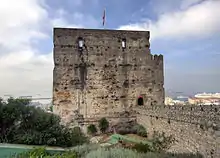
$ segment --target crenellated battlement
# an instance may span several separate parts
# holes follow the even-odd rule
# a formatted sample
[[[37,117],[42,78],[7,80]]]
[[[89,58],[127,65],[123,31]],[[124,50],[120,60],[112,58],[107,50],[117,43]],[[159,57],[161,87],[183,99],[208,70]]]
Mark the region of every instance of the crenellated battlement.
[[[151,56],[154,57],[152,59],[156,61],[163,61],[163,55],[162,54],[158,55],[156,54]]]

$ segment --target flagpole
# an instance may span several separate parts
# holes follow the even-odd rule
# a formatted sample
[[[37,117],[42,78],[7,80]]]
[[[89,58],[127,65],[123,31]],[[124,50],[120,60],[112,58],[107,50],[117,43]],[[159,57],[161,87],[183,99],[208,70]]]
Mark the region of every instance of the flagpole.
[[[105,29],[106,17],[106,8],[104,8],[103,17],[103,29]]]

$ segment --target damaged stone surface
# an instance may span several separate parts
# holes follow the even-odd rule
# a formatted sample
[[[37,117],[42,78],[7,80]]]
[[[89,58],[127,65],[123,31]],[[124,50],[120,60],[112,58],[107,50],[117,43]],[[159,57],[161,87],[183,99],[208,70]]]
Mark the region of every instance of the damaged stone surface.
[[[61,116],[62,120],[65,122],[71,122],[75,115],[73,111],[77,110],[82,115],[84,119],[91,119],[103,117],[120,117],[119,113],[125,111],[131,111],[133,107],[137,106],[138,102],[138,97],[141,96],[142,102],[145,106],[156,104],[157,105],[162,105],[164,101],[164,94],[163,55],[152,55],[149,50],[150,45],[149,41],[150,35],[149,31],[131,31],[109,30],[75,29],[59,28],[54,28],[54,65],[55,65],[53,74],[53,96],[54,112]],[[78,47],[79,40],[83,40],[84,44],[82,48]],[[126,48],[122,48],[122,40],[126,38]]]
[[[198,152],[204,155],[205,158],[215,158],[220,157],[220,135],[218,134],[220,131],[220,106],[216,105],[190,106],[179,106],[181,105],[173,106],[167,106],[147,106],[139,107],[135,108],[137,117],[137,122],[145,126],[149,134],[153,134],[154,131],[164,132],[168,135],[173,135],[176,140],[175,144],[171,147],[170,151],[179,153],[184,152],[188,153],[191,152],[195,153]]]
[[[168,135],[173,135],[177,141],[169,151],[176,152],[199,152],[208,158],[215,158],[220,157],[220,106],[164,106],[164,88],[163,55],[152,55],[150,52],[150,46],[149,39],[151,34],[147,31],[127,31],[79,29],[54,28],[54,58],[53,85],[53,96],[54,112],[61,116],[63,122],[77,124],[86,131],[85,125],[93,123],[97,125],[97,120],[105,116],[110,123],[110,127],[117,125],[118,122],[130,122],[134,121],[145,126],[150,135],[155,131],[163,131]],[[82,49],[78,47],[79,37],[84,40],[84,45]],[[126,48],[122,49],[121,41],[126,38]]]

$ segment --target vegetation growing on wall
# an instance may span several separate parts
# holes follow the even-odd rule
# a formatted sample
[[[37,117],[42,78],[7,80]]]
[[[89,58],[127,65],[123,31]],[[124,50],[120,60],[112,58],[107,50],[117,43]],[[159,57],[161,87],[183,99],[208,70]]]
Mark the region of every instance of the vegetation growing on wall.
[[[95,135],[97,133],[97,129],[95,125],[94,124],[90,124],[87,128],[87,130],[88,134]]]
[[[105,133],[108,129],[109,127],[109,123],[107,119],[105,118],[101,118],[99,121],[99,128],[102,133]]]
[[[152,139],[153,147],[153,151],[157,152],[164,151],[168,150],[175,141],[175,139],[172,135],[168,136],[166,136],[164,132],[161,133],[157,131],[154,131],[153,137]]]

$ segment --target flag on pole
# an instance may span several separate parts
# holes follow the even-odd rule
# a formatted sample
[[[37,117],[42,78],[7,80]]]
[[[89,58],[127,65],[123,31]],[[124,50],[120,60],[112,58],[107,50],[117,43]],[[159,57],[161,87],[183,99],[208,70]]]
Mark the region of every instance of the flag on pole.
[[[103,27],[105,25],[105,21],[106,15],[105,16],[106,12],[105,14],[106,10],[104,8],[103,17]]]

